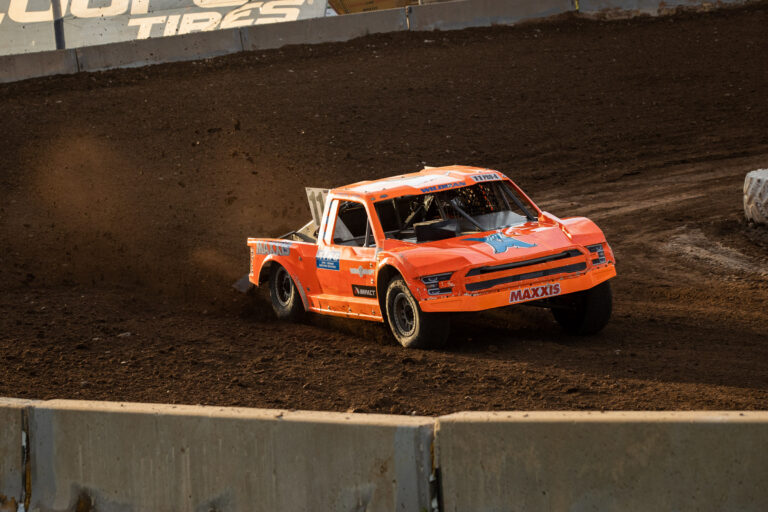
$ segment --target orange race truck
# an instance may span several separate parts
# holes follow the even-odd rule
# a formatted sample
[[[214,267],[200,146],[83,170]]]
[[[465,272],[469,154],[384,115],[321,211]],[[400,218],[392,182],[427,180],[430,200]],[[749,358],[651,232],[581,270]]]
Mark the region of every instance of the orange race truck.
[[[395,338],[404,346],[422,348],[439,347],[448,337],[450,312],[479,311],[522,303],[550,307],[555,319],[570,334],[591,334],[600,331],[611,317],[612,297],[608,280],[616,275],[614,255],[601,230],[586,217],[559,218],[538,208],[528,196],[500,171],[464,166],[448,166],[372,181],[366,181],[330,190],[307,188],[313,220],[298,230],[276,239],[249,238],[250,256],[249,281],[257,286],[268,282],[273,309],[280,319],[299,320],[306,311],[388,323]]]

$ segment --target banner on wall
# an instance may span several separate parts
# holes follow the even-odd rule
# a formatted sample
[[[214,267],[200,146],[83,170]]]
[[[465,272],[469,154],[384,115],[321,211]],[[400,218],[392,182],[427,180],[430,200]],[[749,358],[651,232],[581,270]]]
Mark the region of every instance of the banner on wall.
[[[52,4],[51,0],[0,0],[0,55],[51,50],[58,48],[69,48],[176,35],[320,17],[325,15],[327,0],[272,0],[260,1],[238,0],[57,0]]]

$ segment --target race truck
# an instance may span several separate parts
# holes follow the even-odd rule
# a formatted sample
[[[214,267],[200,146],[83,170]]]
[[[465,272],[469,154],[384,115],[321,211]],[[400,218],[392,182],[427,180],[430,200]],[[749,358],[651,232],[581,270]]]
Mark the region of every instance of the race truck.
[[[250,256],[249,281],[257,286],[268,283],[272,306],[278,318],[295,321],[308,312],[387,323],[397,341],[405,347],[424,348],[439,347],[447,340],[452,312],[480,311],[523,303],[550,308],[555,320],[569,333],[579,335],[595,334],[605,326],[611,316],[612,298],[609,280],[616,275],[614,254],[598,226],[585,217],[559,218],[542,210],[507,176],[496,170],[464,166],[447,166],[371,181],[360,182],[331,190],[307,188],[312,220],[299,229],[277,238],[249,238]]]

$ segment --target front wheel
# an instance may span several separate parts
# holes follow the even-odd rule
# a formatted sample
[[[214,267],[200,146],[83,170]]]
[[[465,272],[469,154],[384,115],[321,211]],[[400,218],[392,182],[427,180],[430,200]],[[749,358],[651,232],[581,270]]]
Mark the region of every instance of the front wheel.
[[[282,320],[298,321],[304,316],[304,308],[300,294],[293,281],[290,275],[284,267],[274,262],[270,268],[270,295],[273,309],[277,317]]]
[[[556,299],[551,310],[555,319],[569,334],[578,335],[588,335],[595,334],[603,329],[610,319],[612,311],[612,295],[610,283],[606,281],[590,289],[565,295]]]
[[[386,293],[386,309],[387,319],[392,333],[399,343],[406,348],[418,348],[423,349],[438,348],[444,345],[447,340],[450,328],[449,317],[443,314],[423,312],[402,278],[396,278],[389,282]]]

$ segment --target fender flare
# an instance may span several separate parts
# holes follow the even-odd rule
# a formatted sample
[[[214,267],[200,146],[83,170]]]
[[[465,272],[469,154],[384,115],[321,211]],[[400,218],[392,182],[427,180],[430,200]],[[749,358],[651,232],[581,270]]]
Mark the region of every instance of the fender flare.
[[[403,263],[400,259],[393,256],[387,256],[377,262],[376,269],[376,279],[378,284],[379,277],[379,273],[382,268],[388,266],[393,268],[402,276],[404,280],[408,283],[408,277],[407,279],[408,271],[404,267]]]
[[[590,219],[586,217],[571,217],[563,219],[556,219],[568,236],[574,242],[584,246],[594,244],[606,242],[606,238],[600,227]]]
[[[415,297],[417,296],[407,276],[409,274],[405,268],[408,262],[403,262],[398,258],[388,255],[377,262],[376,271],[376,281],[377,295],[382,316],[386,321],[386,285],[389,283],[385,283],[383,279],[380,279],[380,273],[383,268],[388,267],[392,268],[402,277],[410,291]]]
[[[269,270],[272,264],[278,264],[284,267],[289,274],[295,286],[299,292],[302,302],[305,311],[309,311],[309,302],[304,288],[299,278],[294,264],[286,258],[273,254],[269,254],[262,262],[256,277],[257,285],[259,286],[268,280],[268,278],[261,278],[266,272],[268,277]]]

